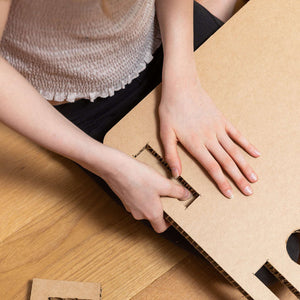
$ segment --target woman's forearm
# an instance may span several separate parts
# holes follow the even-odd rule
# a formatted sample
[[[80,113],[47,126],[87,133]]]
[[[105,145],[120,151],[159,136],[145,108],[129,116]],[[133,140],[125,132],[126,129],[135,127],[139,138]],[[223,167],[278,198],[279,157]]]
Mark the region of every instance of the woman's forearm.
[[[164,53],[163,80],[166,72],[172,74],[174,68],[175,72],[179,64],[185,64],[194,61],[193,20],[193,0],[155,0],[156,12],[160,28]]]
[[[93,160],[97,155],[97,159],[104,160],[99,163],[104,167],[99,172],[104,175],[113,167],[109,163],[111,160],[111,149],[89,136],[61,114],[39,94],[29,82],[0,55],[0,120],[9,127],[38,144],[48,149],[72,160],[86,167],[93,164]]]

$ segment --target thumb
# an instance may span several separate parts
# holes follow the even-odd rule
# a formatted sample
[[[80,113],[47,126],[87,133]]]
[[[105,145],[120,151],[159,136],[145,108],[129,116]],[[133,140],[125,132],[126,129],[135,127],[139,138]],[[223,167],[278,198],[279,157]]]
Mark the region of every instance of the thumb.
[[[177,139],[174,131],[173,130],[169,130],[167,131],[162,131],[161,135],[162,141],[162,143],[164,147],[165,156],[164,158],[171,168],[172,176],[176,178],[181,174],[181,163],[177,150]]]

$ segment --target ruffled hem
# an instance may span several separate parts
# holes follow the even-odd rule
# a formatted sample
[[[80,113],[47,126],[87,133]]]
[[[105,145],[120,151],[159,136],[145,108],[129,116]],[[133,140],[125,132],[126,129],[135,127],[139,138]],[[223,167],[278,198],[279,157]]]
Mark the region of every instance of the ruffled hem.
[[[94,91],[82,93],[76,92],[69,92],[71,91],[63,92],[59,92],[43,90],[39,90],[39,92],[46,100],[53,101],[61,102],[66,101],[72,103],[79,99],[87,99],[92,102],[99,97],[104,98],[114,96],[115,92],[121,89],[124,89],[126,85],[131,83],[133,79],[137,78],[142,71],[146,68],[147,64],[151,62],[154,57],[151,52],[152,51],[147,51],[143,60],[143,61],[138,64],[137,70],[115,84],[113,86],[105,88],[105,90],[101,91]],[[161,44],[161,40],[158,39],[154,49],[153,53],[158,49]]]

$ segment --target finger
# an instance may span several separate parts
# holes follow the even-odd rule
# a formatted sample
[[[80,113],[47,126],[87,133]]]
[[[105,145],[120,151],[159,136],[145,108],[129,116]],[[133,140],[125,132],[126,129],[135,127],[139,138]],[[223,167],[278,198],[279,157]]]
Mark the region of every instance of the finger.
[[[188,200],[192,198],[193,196],[191,192],[183,186],[180,184],[176,183],[169,179],[166,179],[162,187],[159,192],[161,196],[167,196],[171,197],[176,198],[179,200]]]
[[[172,224],[165,220],[167,224],[167,228],[171,227],[172,225]]]
[[[164,151],[165,153],[164,158],[171,168],[172,176],[176,178],[181,174],[181,164],[179,156],[177,150],[177,139],[174,131],[169,129],[164,129],[166,128],[165,126],[161,126],[161,132],[160,132],[162,143],[164,147]]]
[[[131,213],[134,219],[139,220],[145,219],[145,218],[142,213],[136,210],[132,210]]]
[[[250,182],[256,182],[259,178],[250,165],[245,159],[237,145],[224,133],[224,134],[219,137],[218,136],[218,140],[222,146],[236,163],[238,166],[242,171]]]
[[[230,198],[234,197],[233,196],[232,188],[229,182],[226,178],[219,164],[218,163],[208,151],[204,145],[199,145],[198,148],[195,144],[194,146],[187,149],[201,164],[207,171],[216,183],[221,191],[226,197]]]
[[[147,213],[146,216],[146,220],[147,218],[150,222],[153,228],[157,233],[161,233],[165,231],[171,225],[164,219],[163,215],[163,211],[162,206],[158,209],[154,209]],[[159,201],[160,201],[160,199],[156,200]]]
[[[150,220],[150,222],[153,228],[157,233],[161,233],[168,229],[170,226],[170,225],[166,220],[162,219],[158,218],[160,219],[155,220],[155,219]]]
[[[125,202],[122,202],[126,210],[126,211],[130,213],[131,211],[127,205],[126,206]]]
[[[240,171],[236,164],[235,163],[225,150],[222,148],[217,139],[213,141],[207,145],[207,147],[210,152],[214,157],[226,171],[229,175],[235,182],[242,192],[247,195],[251,195],[253,193],[251,187],[249,183]]]
[[[251,155],[255,157],[257,157],[261,155],[261,154],[256,147],[249,142],[240,132],[240,131],[235,128],[229,121],[227,121],[226,126],[226,131],[231,138],[243,148]]]

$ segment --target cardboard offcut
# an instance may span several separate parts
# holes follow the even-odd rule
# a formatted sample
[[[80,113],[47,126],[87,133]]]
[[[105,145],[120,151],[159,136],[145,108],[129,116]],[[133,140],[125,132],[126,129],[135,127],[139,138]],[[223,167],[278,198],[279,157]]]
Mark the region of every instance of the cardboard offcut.
[[[100,283],[68,281],[54,280],[35,278],[34,277],[32,285],[30,300],[93,300],[102,300],[102,288]]]
[[[254,274],[264,265],[284,283],[296,296],[300,298],[300,266],[289,257],[286,248],[286,242],[291,234],[300,228],[300,103],[300,1],[290,0],[251,0],[194,53],[201,83],[216,105],[223,113],[262,153],[260,158],[252,158],[244,151],[244,156],[259,176],[259,181],[252,185],[255,193],[251,196],[244,196],[233,183],[234,199],[225,198],[198,162],[178,143],[178,150],[182,165],[182,178],[198,197],[191,203],[168,197],[161,197],[166,219],[170,222],[235,286],[249,299],[266,300],[278,299]],[[105,144],[120,150],[151,166],[165,176],[171,176],[168,168],[164,165],[162,144],[159,135],[158,107],[161,93],[161,83],[150,93],[107,133],[104,139]]]

